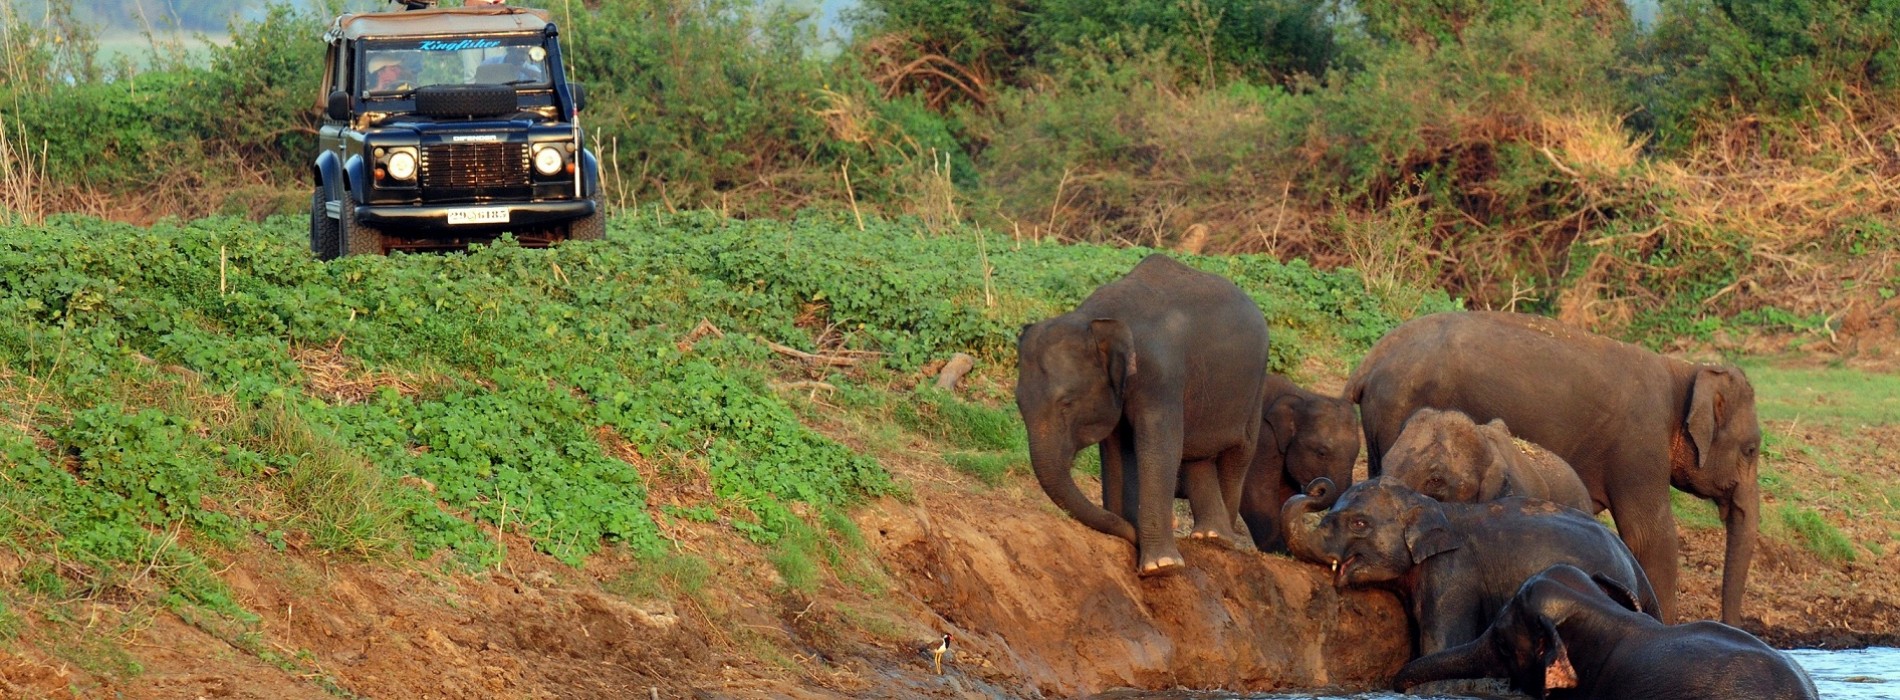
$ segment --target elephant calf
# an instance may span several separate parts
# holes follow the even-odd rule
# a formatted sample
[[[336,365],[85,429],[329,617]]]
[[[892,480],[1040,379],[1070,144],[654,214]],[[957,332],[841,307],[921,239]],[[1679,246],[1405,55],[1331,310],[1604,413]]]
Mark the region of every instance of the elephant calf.
[[[1352,472],[1360,450],[1360,427],[1356,407],[1349,401],[1308,391],[1280,375],[1268,375],[1265,385],[1261,433],[1244,487],[1239,514],[1257,548],[1263,552],[1286,552],[1280,517],[1283,504],[1313,480],[1326,477],[1342,488],[1352,483]]]
[[[1436,680],[1489,677],[1510,679],[1512,686],[1534,698],[1685,700],[1743,698],[1766,700],[1812,700],[1819,697],[1810,677],[1789,658],[1741,629],[1710,621],[1670,626],[1638,611],[1640,606],[1620,584],[1568,565],[1556,565],[1527,580],[1478,639],[1411,661],[1397,675],[1393,685],[1400,691]]]
[[[1566,461],[1544,448],[1512,436],[1501,418],[1479,426],[1463,411],[1422,408],[1414,412],[1383,459],[1385,474],[1398,479],[1418,492],[1441,501],[1480,502],[1513,496],[1542,499],[1591,513],[1596,509],[1584,484]]]
[[[1397,589],[1417,623],[1419,653],[1428,654],[1475,639],[1487,627],[1493,614],[1514,595],[1523,581],[1553,564],[1572,564],[1634,590],[1645,611],[1658,609],[1655,593],[1633,555],[1617,536],[1586,513],[1534,499],[1510,498],[1478,504],[1444,503],[1423,496],[1389,476],[1356,484],[1341,495],[1325,480],[1316,480],[1304,494],[1290,499],[1282,509],[1288,545],[1294,556],[1333,567],[1335,587],[1385,586]]]

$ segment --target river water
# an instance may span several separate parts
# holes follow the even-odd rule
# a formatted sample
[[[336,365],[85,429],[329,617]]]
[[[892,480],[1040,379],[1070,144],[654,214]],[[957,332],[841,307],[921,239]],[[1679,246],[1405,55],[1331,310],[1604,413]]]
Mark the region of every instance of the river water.
[[[1795,650],[1787,652],[1806,669],[1816,684],[1820,697],[1826,700],[1891,700],[1900,697],[1900,648],[1870,648],[1858,650]],[[1182,695],[1164,694],[1146,694],[1120,697],[1165,698],[1195,698],[1205,700],[1310,700],[1320,698],[1350,698],[1356,700],[1467,700],[1473,696],[1452,695],[1418,696],[1387,693],[1350,694],[1346,695],[1309,692],[1291,692],[1259,695],[1199,694]]]

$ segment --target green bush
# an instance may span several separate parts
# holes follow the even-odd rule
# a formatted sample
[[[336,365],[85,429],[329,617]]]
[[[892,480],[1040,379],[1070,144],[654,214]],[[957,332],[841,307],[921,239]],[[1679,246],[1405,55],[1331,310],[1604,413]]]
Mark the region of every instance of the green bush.
[[[1759,2],[1736,2],[1728,0],[1693,0],[1664,3],[1655,32],[1642,47],[1653,65],[1637,88],[1667,144],[1681,144],[1694,135],[1699,110],[1789,113],[1824,102],[1830,96],[1871,90],[1884,92],[1900,86],[1900,6],[1874,0]]]
[[[1031,72],[1061,64],[1067,56],[1113,46],[1138,52],[1164,51],[1181,67],[1210,82],[1242,76],[1258,80],[1283,80],[1299,74],[1318,75],[1326,70],[1335,53],[1331,28],[1327,24],[1330,3],[1313,0],[1142,0],[1104,4],[1089,0],[866,0],[853,31],[862,36],[904,38],[922,53],[942,56],[975,74],[1005,85],[1021,84]]]

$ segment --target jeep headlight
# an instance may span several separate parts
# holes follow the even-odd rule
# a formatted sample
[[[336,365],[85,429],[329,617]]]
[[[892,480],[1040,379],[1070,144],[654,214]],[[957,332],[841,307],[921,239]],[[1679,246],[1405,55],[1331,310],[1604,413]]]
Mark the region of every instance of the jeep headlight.
[[[389,156],[386,165],[387,175],[392,179],[400,181],[408,181],[414,178],[416,173],[416,158],[413,152],[406,150],[398,150]]]
[[[543,176],[551,177],[560,173],[566,164],[565,157],[557,145],[544,145],[534,152],[533,163],[536,172]]]

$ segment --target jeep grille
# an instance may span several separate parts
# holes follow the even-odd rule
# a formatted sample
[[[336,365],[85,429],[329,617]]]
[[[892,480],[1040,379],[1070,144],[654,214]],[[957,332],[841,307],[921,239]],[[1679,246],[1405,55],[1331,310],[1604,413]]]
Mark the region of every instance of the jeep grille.
[[[421,168],[423,186],[431,188],[466,188],[523,186],[529,184],[529,154],[527,144],[505,143],[464,143],[429,146],[423,153]]]

